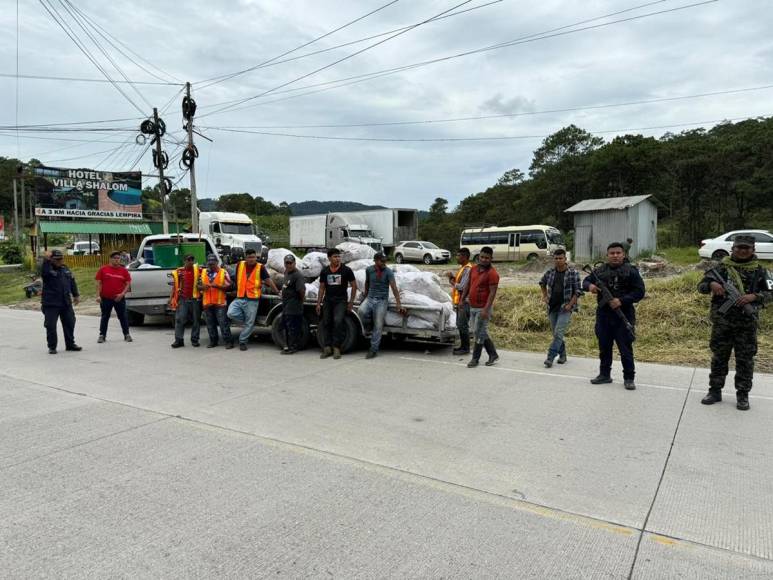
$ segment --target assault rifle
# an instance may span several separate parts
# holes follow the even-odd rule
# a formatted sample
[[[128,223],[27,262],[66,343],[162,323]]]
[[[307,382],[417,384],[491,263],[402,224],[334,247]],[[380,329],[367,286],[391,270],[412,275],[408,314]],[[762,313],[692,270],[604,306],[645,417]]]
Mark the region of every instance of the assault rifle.
[[[730,279],[724,280],[715,267],[710,269],[706,272],[706,276],[723,287],[726,299],[719,307],[717,311],[724,316],[733,307],[737,305],[738,300],[742,297],[743,293],[734,285]],[[744,313],[751,316],[757,311],[752,304],[746,304],[741,307]]]
[[[598,287],[601,297],[598,304],[600,308],[606,305],[615,298],[614,297],[606,284],[600,279],[591,265],[587,264],[581,269],[585,272],[592,276],[593,284]],[[627,318],[620,308],[612,309],[621,320],[627,330],[630,334],[631,338],[635,340],[635,327]]]

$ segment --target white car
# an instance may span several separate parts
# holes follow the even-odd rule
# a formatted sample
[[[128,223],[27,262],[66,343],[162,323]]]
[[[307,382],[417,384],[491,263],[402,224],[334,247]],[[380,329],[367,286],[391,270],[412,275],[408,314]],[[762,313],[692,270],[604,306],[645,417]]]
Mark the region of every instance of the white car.
[[[408,261],[418,261],[426,264],[439,263],[447,263],[450,259],[451,255],[448,250],[442,249],[430,242],[422,241],[405,241],[395,247],[394,252],[395,262],[399,264]]]
[[[726,233],[713,239],[706,239],[701,241],[699,252],[700,258],[718,260],[730,255],[735,237],[739,235],[753,236],[755,239],[755,253],[759,259],[773,260],[773,233],[765,230],[738,230]]]
[[[68,247],[67,251],[67,255],[84,255],[97,254],[100,252],[100,248],[98,242],[92,241],[93,242],[83,241],[78,241],[73,243],[71,247]]]

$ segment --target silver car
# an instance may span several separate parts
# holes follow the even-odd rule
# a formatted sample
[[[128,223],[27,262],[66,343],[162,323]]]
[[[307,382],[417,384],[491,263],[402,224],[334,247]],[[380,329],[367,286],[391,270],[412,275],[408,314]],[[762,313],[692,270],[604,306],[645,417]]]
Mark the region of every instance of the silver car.
[[[439,263],[446,263],[451,259],[451,254],[448,250],[442,249],[430,242],[422,241],[405,241],[395,247],[394,254],[395,260],[397,264],[409,261],[415,261],[422,262],[426,264]]]

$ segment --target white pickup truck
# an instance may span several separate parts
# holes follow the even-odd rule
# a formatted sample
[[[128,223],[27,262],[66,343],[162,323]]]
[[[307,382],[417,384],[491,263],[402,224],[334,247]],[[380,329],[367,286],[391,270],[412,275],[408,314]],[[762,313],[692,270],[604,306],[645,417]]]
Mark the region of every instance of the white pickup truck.
[[[161,268],[144,263],[145,250],[158,243],[167,243],[174,239],[190,242],[204,242],[206,246],[206,254],[218,254],[218,261],[222,264],[221,260],[213,242],[209,237],[198,234],[190,233],[177,235],[155,235],[144,237],[137,253],[137,259],[128,265],[131,276],[131,291],[125,296],[129,321],[131,325],[136,326],[142,325],[146,315],[164,315],[169,314],[168,303],[171,290],[171,268]]]

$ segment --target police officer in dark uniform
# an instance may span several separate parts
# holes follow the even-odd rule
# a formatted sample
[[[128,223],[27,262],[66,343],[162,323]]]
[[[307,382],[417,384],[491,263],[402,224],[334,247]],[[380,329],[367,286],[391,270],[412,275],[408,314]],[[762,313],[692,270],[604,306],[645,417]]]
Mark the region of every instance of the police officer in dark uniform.
[[[635,304],[645,297],[645,284],[636,267],[624,261],[626,257],[624,247],[620,242],[610,243],[607,249],[607,260],[605,264],[597,268],[583,280],[583,289],[597,295],[599,303],[596,313],[595,332],[599,342],[600,371],[597,377],[590,380],[591,384],[604,384],[612,382],[611,371],[613,352],[613,345],[617,344],[623,368],[624,387],[628,390],[635,390],[635,368],[633,348],[634,337],[615,310],[620,310],[631,326],[635,325]],[[613,297],[608,303],[601,305],[602,297],[598,284],[599,279],[608,287]]]
[[[701,400],[703,404],[710,405],[722,401],[721,391],[728,373],[728,366],[731,353],[735,351],[736,370],[735,377],[737,408],[741,410],[749,410],[748,394],[752,387],[754,364],[754,358],[757,352],[757,333],[759,322],[759,308],[773,301],[773,278],[755,258],[755,237],[741,234],[734,239],[731,256],[726,257],[716,269],[723,282],[731,281],[741,295],[724,315],[718,309],[728,300],[724,286],[709,272],[698,285],[698,292],[712,295],[710,318],[712,323],[710,346],[712,355],[708,394]]]
[[[72,304],[79,304],[79,293],[76,281],[68,267],[64,265],[62,251],[54,250],[45,255],[41,270],[41,275],[43,284],[41,305],[45,320],[44,325],[46,329],[49,354],[57,354],[57,320],[61,321],[67,351],[79,351],[83,348],[77,345],[74,338],[75,316]]]

